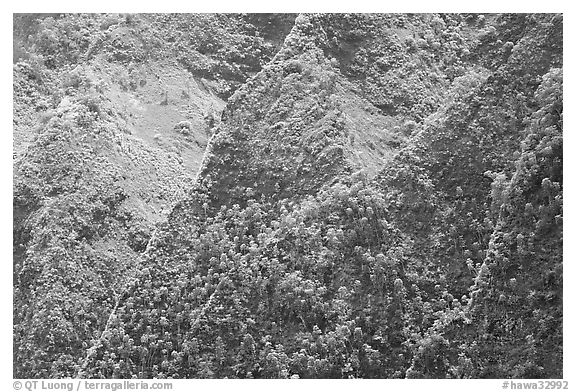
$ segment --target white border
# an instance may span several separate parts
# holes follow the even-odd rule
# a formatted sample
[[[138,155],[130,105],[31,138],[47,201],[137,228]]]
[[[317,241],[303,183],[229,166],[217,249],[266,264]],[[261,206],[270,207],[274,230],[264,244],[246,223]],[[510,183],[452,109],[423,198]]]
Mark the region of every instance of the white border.
[[[564,184],[564,225],[564,379],[570,382],[570,390],[576,386],[576,379],[572,378],[571,370],[576,369],[574,358],[575,336],[570,332],[575,330],[574,311],[570,299],[574,297],[574,286],[570,283],[574,278],[575,246],[571,240],[574,233],[575,208],[574,201],[574,182],[569,178],[575,165],[575,154],[571,153],[575,145],[576,130],[574,116],[570,109],[575,107],[573,97],[574,87],[574,28],[576,21],[566,1],[521,1],[506,2],[494,0],[478,2],[452,1],[405,1],[399,2],[358,0],[343,2],[292,0],[275,3],[260,1],[221,1],[199,2],[194,1],[120,2],[112,0],[102,0],[94,2],[52,0],[48,1],[27,1],[2,6],[1,20],[2,38],[2,100],[4,129],[0,134],[0,184],[7,184],[0,194],[3,218],[0,228],[0,248],[2,252],[1,310],[4,322],[0,324],[2,351],[0,371],[0,388],[7,391],[12,390],[12,253],[12,117],[12,13],[31,12],[413,12],[479,12],[483,13],[500,12],[562,12],[564,16],[564,100],[566,109],[565,120],[564,148],[568,153],[564,158],[565,179]],[[351,388],[359,388],[382,391],[388,387],[392,390],[485,391],[501,390],[502,381],[496,380],[267,380],[240,381],[224,380],[174,380],[174,391],[207,390],[213,389],[232,390],[272,390],[276,392],[291,391],[295,389],[325,389],[347,391]]]

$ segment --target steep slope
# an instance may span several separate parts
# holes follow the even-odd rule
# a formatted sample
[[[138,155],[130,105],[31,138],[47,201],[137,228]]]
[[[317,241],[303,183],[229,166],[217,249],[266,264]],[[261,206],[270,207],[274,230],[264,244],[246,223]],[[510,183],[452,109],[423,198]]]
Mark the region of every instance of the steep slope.
[[[336,59],[342,74],[359,90],[360,94],[378,108],[380,112],[394,116],[401,115],[420,122],[439,107],[447,90],[454,79],[464,74],[472,61],[472,49],[482,24],[474,14],[323,14],[318,16],[323,38],[322,47],[326,55]]]
[[[340,175],[363,169],[373,172],[391,157],[403,138],[402,134],[391,130],[398,125],[397,120],[377,113],[377,109],[353,92],[353,88],[324,55],[315,43],[320,28],[317,21],[300,15],[279,53],[258,75],[251,79],[229,99],[222,125],[210,142],[200,174],[200,181],[209,191],[216,208],[222,205],[245,204],[246,197],[258,199],[262,197],[278,199],[313,193]]]
[[[79,94],[79,96],[65,96],[39,134],[15,164],[14,180],[15,192],[14,202],[15,216],[14,228],[16,285],[15,289],[16,363],[32,354],[20,351],[31,349],[38,369],[20,369],[37,375],[70,374],[59,365],[51,354],[40,360],[43,354],[65,349],[73,351],[92,336],[92,331],[100,329],[103,315],[113,307],[114,293],[122,290],[123,281],[138,269],[138,254],[145,248],[154,226],[191,184],[194,173],[189,172],[177,155],[147,144],[124,131],[122,118],[110,103],[101,97]],[[50,317],[72,324],[61,330],[45,318]],[[90,324],[84,319],[76,320],[79,313],[90,314]]]
[[[251,377],[486,377],[493,375],[484,364],[496,355],[474,351],[483,325],[478,317],[493,317],[489,310],[477,311],[478,292],[468,297],[468,286],[483,279],[481,266],[493,227],[490,194],[499,186],[483,174],[488,170],[513,170],[514,152],[520,148],[526,117],[543,105],[536,90],[543,72],[562,61],[557,44],[559,21],[555,16],[527,16],[513,46],[500,42],[503,49],[482,58],[454,78],[437,113],[420,125],[412,125],[413,137],[395,157],[384,150],[376,164],[355,161],[353,137],[367,146],[368,141],[353,131],[357,120],[372,118],[399,121],[387,115],[363,113],[352,83],[346,80],[319,50],[324,40],[317,17],[300,17],[277,57],[231,98],[221,126],[211,141],[201,174],[202,187],[176,207],[152,244],[146,270],[120,305],[109,335],[95,346],[86,368],[87,376],[106,377]],[[520,24],[504,15],[490,21],[501,29],[475,45],[498,45],[497,37],[506,36]],[[535,376],[529,367],[523,373],[512,356],[499,362],[499,375]],[[529,354],[541,377],[557,376],[558,362],[545,368],[539,353]],[[384,166],[382,171],[372,182],[366,173],[346,174],[363,167]],[[523,350],[523,334],[533,329],[521,329],[507,347]],[[331,105],[335,97],[346,103],[341,106]],[[327,160],[335,145],[341,152]],[[519,320],[524,316],[516,312],[508,320]],[[309,176],[304,175],[307,163],[312,169]],[[558,308],[549,314],[557,321]],[[341,122],[327,123],[331,115]]]
[[[215,44],[194,46],[192,56],[207,55],[204,81],[189,81],[222,97],[231,92],[221,86],[241,85],[228,99],[220,122],[217,115],[196,184],[179,188],[185,196],[175,204],[134,263],[102,258],[102,252],[88,253],[102,239],[134,226],[138,215],[125,219],[124,187],[116,193],[113,165],[126,161],[122,154],[103,153],[92,180],[76,183],[86,169],[72,161],[70,166],[45,163],[54,173],[33,181],[36,164],[32,147],[18,204],[39,199],[45,208],[18,208],[36,229],[61,219],[69,230],[23,230],[21,236],[28,242],[18,289],[33,300],[18,308],[19,360],[34,359],[22,373],[104,378],[403,378],[562,377],[562,16],[544,15],[299,15],[284,42],[272,33],[264,20],[287,22],[283,16],[240,16],[240,27],[247,21],[279,51],[259,70],[225,55],[218,44],[236,36],[225,28]],[[132,138],[150,143],[148,125],[164,122],[145,118],[146,111],[177,119],[145,99],[163,90],[163,101],[184,109],[178,95],[179,71],[165,85],[155,82],[140,86],[138,74],[149,61],[131,73],[137,91],[116,89],[102,111],[94,110],[93,101],[78,98],[61,107],[56,117],[48,121],[44,136],[58,141],[60,156],[72,150],[64,120],[72,118],[79,129],[95,130],[106,147],[106,130],[118,123],[98,114],[123,103]],[[78,209],[61,195],[96,198],[98,208],[85,211],[93,220],[76,223]],[[70,303],[41,294],[54,290],[73,294],[80,309],[88,309],[88,320],[70,317]],[[201,33],[182,25],[171,41],[182,42]],[[91,290],[79,289],[63,275],[73,268]],[[82,264],[85,256],[108,264],[97,272]],[[41,329],[46,316],[60,321],[58,329]],[[167,16],[145,20],[190,20],[183,16]],[[40,196],[53,194],[54,209]],[[63,339],[73,331],[80,331],[71,342]],[[211,110],[207,103],[191,117]],[[226,68],[218,82],[209,78]],[[219,16],[209,22],[230,20]],[[69,353],[55,347],[72,347]],[[39,299],[49,298],[46,308]]]
[[[562,126],[562,73],[560,69],[551,69],[534,95],[540,108],[532,114],[511,180],[501,173],[493,182],[491,196],[498,215],[485,257],[477,270],[464,314],[455,307],[444,312],[439,322],[429,330],[418,344],[420,355],[414,359],[409,373],[413,377],[442,377],[448,369],[457,377],[488,378],[562,378],[562,314]]]
[[[523,142],[521,155],[516,164],[516,171],[508,182],[502,180],[494,185],[494,202],[500,206],[498,220],[490,241],[488,252],[472,290],[472,300],[471,313],[478,322],[482,339],[478,342],[479,346],[489,348],[487,352],[468,350],[475,361],[481,362],[481,376],[498,377],[503,374],[511,374],[515,377],[542,377],[555,372],[562,367],[562,270],[563,227],[562,222],[563,189],[562,140],[563,122],[562,69],[552,69],[544,78],[535,95],[539,108],[532,116]]]
[[[91,341],[102,332],[125,286],[140,268],[140,259],[157,223],[162,221],[175,203],[183,198],[196,176],[211,129],[218,123],[223,104],[220,88],[213,83],[219,69],[224,60],[216,61],[209,74],[193,73],[182,65],[171,44],[155,40],[147,23],[169,23],[160,15],[61,15],[15,15],[14,116],[14,372],[16,377],[54,377],[73,376]],[[250,33],[242,15],[222,17],[236,24],[224,28],[224,21],[211,29],[228,39],[217,53],[205,55],[206,59],[226,55],[235,37],[247,42],[258,33],[256,27]],[[259,61],[255,57],[249,69],[240,68],[233,78],[239,84],[251,70],[258,71]],[[216,15],[188,15],[188,19],[208,24]],[[199,45],[217,37],[196,36]],[[261,39],[260,43],[269,50],[275,46]]]
[[[553,15],[527,15],[522,36],[517,36],[515,44],[502,42],[498,37],[507,35],[511,29],[516,28],[518,21],[511,26],[500,22],[509,18],[504,14],[494,21],[502,29],[486,38],[482,34],[478,46],[492,44],[491,59],[498,62],[497,68],[473,67],[464,75],[455,79],[442,107],[415,132],[410,144],[383,174],[380,182],[394,186],[390,193],[400,193],[402,202],[395,211],[397,221],[405,233],[411,233],[416,242],[417,259],[430,261],[432,268],[440,265],[448,275],[456,297],[466,294],[474,274],[471,270],[477,269],[484,258],[497,217],[497,211],[490,198],[494,173],[504,172],[510,177],[521,149],[521,145],[531,113],[540,107],[534,94],[544,75],[550,68],[562,66],[561,37],[561,19]]]

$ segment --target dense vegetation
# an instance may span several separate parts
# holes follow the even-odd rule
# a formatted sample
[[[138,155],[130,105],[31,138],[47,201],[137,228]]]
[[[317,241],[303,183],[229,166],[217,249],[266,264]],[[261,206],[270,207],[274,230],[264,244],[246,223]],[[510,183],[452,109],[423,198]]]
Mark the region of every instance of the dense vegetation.
[[[558,15],[485,15],[467,14],[409,15],[325,14],[311,15],[19,15],[15,37],[15,138],[21,139],[22,151],[15,151],[14,194],[14,377],[174,378],[562,378],[562,150],[562,17]],[[128,91],[145,91],[137,78],[164,56],[202,82],[198,97],[227,100],[223,112],[190,112],[189,130],[212,135],[195,178],[190,175],[185,154],[170,154],[149,140],[127,135],[125,115],[113,99],[113,88],[94,81],[92,67],[71,82],[63,75],[85,60],[95,68],[133,69],[125,83]],[[151,169],[155,175],[141,179]]]

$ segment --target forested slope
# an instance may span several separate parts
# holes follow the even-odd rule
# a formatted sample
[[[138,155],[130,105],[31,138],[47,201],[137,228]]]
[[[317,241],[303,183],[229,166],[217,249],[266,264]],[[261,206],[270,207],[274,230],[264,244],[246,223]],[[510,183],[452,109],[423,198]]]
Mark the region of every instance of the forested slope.
[[[84,35],[93,38],[88,72],[106,81],[112,70],[132,69],[126,91],[96,84],[81,82],[57,96],[44,86],[61,84],[62,76],[50,64],[76,64],[78,59],[42,52],[38,45],[26,46],[30,59],[15,66],[15,136],[24,150],[15,160],[15,377],[328,378],[562,378],[562,17],[558,15],[419,15],[323,14],[317,15],[128,15],[118,28],[102,29],[102,15],[41,17],[41,26],[23,43],[41,39],[51,23],[100,25]],[[162,112],[176,131],[160,141],[140,129],[154,121],[123,103],[132,99],[152,113]],[[129,50],[134,43],[160,49],[174,69],[174,87],[147,80],[160,63],[153,51]],[[18,113],[32,110],[49,114],[32,138],[26,131],[35,126]],[[128,129],[129,153],[115,146],[121,123]],[[176,100],[177,85],[188,77],[190,88]],[[165,144],[183,143],[185,153],[173,154]],[[122,26],[128,37],[121,45],[114,38]],[[202,161],[194,158],[210,136]],[[167,216],[154,209],[159,202],[167,205]],[[45,75],[41,84],[31,71]],[[120,120],[131,112],[135,120]]]
[[[70,376],[94,337],[99,336],[126,283],[140,267],[139,260],[157,223],[163,220],[177,201],[181,200],[194,181],[213,127],[218,123],[226,91],[241,82],[260,66],[245,59],[222,60],[223,54],[229,55],[232,45],[248,45],[254,40],[263,62],[276,43],[256,37],[258,30],[241,15],[60,15],[15,15],[14,116],[14,335],[15,375]],[[200,57],[207,63],[205,72],[189,72],[184,54]],[[227,78],[220,75],[222,65],[234,67],[234,73]],[[200,36],[195,30],[209,25],[214,34]],[[171,28],[177,22],[191,28],[192,32]],[[178,33],[178,38],[158,37],[156,31],[166,35]],[[185,43],[189,49],[183,54],[177,48]],[[206,45],[212,48],[203,54],[197,51]]]

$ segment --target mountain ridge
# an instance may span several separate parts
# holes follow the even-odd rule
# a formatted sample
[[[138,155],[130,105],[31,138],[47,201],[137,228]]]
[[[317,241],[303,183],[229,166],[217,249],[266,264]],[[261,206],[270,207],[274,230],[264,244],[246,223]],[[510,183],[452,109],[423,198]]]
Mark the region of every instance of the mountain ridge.
[[[304,14],[292,15],[198,15],[66,16],[50,24],[88,21],[90,26],[124,18],[128,35],[103,45],[104,61],[96,50],[92,63],[117,72],[131,70],[109,91],[81,74],[19,160],[15,174],[15,277],[15,374],[27,376],[109,378],[562,378],[562,15],[386,14]],[[149,79],[150,60],[133,56],[133,37],[149,37],[135,27],[146,21],[193,21],[163,33],[169,54],[175,42],[190,42],[190,52],[178,52],[174,68],[158,62],[154,66],[172,77],[172,87]],[[126,203],[162,182],[169,183],[160,200],[172,200],[161,218],[126,210]],[[161,135],[138,129],[142,106],[157,114],[175,110]],[[123,187],[121,161],[134,168],[159,165],[157,177],[145,182],[135,174],[132,188]],[[171,153],[166,145],[191,138],[199,143],[186,146],[193,153],[208,143],[201,161]],[[125,134],[133,155],[116,150],[117,160],[109,161],[116,134]],[[237,46],[231,36],[267,49],[253,61],[254,46]],[[278,22],[286,36],[283,41],[269,29]],[[199,31],[216,20],[214,38]],[[25,111],[38,104],[17,94]],[[138,38],[142,46],[162,47],[162,42]],[[193,88],[180,96],[179,85],[187,79]],[[145,119],[145,124],[164,124],[164,117]],[[71,61],[54,51],[50,62]],[[56,158],[43,156],[42,146],[49,146]],[[139,196],[144,211],[154,204]],[[46,319],[57,320],[57,328],[42,324]],[[187,109],[186,124],[176,108]],[[132,136],[118,124],[127,124]]]

